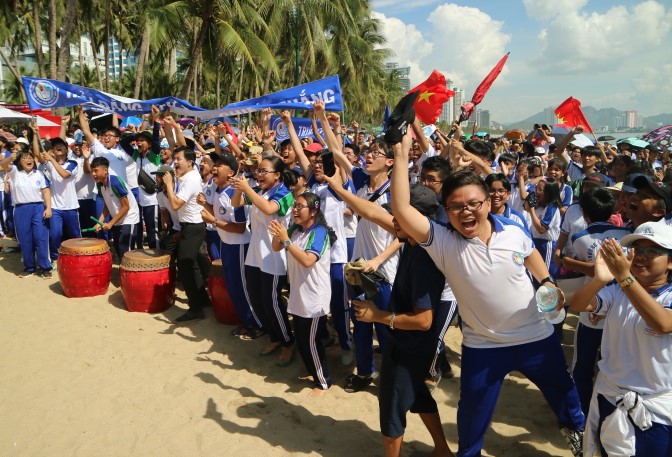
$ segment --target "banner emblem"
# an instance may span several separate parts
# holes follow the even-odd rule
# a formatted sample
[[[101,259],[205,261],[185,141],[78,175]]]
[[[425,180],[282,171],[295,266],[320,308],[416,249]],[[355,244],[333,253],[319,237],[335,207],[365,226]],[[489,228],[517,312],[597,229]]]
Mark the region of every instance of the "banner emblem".
[[[58,100],[58,92],[54,86],[49,81],[41,80],[35,80],[30,82],[29,93],[45,107],[50,107],[56,104]]]

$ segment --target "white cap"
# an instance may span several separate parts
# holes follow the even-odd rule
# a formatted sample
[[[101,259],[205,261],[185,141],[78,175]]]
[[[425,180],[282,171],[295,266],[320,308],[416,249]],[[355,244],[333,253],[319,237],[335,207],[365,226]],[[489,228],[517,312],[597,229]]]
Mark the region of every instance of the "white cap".
[[[68,146],[72,146],[75,142],[76,141],[72,138],[68,137],[66,139],[66,144],[67,142]]]
[[[25,138],[24,137],[20,137],[15,141],[18,143],[22,143],[28,145],[30,145],[29,141]]]
[[[652,241],[661,247],[667,249],[672,250],[672,227],[663,222],[648,222],[639,226],[633,234],[627,235],[621,239],[620,244],[625,247],[628,247],[638,240],[648,240]]]

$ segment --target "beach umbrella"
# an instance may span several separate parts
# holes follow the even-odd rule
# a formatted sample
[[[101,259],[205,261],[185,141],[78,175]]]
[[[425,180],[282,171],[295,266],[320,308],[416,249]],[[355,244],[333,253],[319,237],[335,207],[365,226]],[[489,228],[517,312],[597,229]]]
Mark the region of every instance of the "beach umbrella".
[[[523,130],[519,129],[514,129],[506,132],[503,136],[510,140],[517,139],[524,140],[527,135]]]
[[[15,111],[9,109],[4,107],[0,107],[0,121],[6,123],[14,123],[23,122],[28,123],[31,119],[31,115],[25,114]]]
[[[475,136],[482,137],[486,136],[488,133],[486,132],[480,131],[475,133]]]
[[[649,143],[643,140],[634,137],[630,137],[628,138],[622,139],[617,141],[617,143],[626,143],[638,148],[646,148],[649,144]]]
[[[641,139],[660,148],[664,150],[670,148],[672,145],[672,124],[667,126],[659,127],[642,136]]]
[[[134,116],[126,116],[122,121],[119,127],[126,128],[130,125],[136,126],[136,127],[141,125],[142,123],[142,119],[138,117]]]
[[[17,140],[17,137],[10,132],[6,131],[0,131],[0,136],[4,137],[5,138],[9,141],[13,142]]]
[[[196,124],[196,123],[195,119],[184,117],[186,118],[180,118],[177,122],[181,124],[187,124],[191,123]]]
[[[597,140],[601,142],[606,141],[611,141],[615,140],[615,137],[608,135],[604,136],[599,136]]]

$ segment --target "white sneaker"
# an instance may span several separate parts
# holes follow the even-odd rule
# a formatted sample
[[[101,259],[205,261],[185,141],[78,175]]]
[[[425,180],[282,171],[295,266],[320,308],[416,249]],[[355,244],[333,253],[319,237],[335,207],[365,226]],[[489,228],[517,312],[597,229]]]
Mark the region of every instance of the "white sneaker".
[[[353,363],[354,359],[354,350],[343,350],[342,348],[341,353],[341,364],[344,366],[349,366]]]

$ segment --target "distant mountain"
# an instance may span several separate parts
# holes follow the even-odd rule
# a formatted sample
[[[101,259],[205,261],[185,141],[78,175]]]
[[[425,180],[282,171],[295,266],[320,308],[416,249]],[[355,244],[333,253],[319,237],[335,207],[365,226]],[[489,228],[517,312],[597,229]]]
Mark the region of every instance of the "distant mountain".
[[[617,128],[625,126],[625,111],[617,110],[613,108],[600,109],[596,109],[590,106],[584,106],[582,109],[588,121],[595,131],[606,128],[612,131]],[[517,122],[504,124],[505,129],[513,129],[517,128],[525,130],[530,130],[534,124],[555,123],[553,108],[547,108],[546,110],[537,113],[523,120]],[[644,118],[644,125],[649,129],[653,129],[659,126],[672,124],[672,113],[667,114],[660,114]]]

